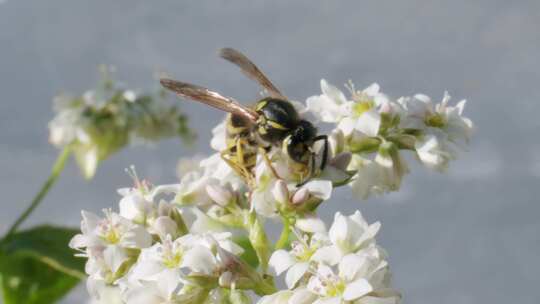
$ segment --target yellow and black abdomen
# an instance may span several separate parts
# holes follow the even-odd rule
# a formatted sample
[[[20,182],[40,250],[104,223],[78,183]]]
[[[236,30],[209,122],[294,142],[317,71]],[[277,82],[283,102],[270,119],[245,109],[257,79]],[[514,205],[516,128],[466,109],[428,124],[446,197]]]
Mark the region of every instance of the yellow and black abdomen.
[[[256,164],[258,149],[258,143],[254,131],[255,125],[247,119],[241,116],[232,114],[228,114],[226,120],[226,137],[227,151],[224,153],[229,160],[250,171]]]

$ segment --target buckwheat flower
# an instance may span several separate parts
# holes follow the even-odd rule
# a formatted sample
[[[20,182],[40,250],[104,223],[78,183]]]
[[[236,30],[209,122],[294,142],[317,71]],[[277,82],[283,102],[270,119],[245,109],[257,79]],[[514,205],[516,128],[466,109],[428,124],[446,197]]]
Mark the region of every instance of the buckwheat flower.
[[[123,264],[129,260],[129,256],[125,249],[117,245],[108,245],[102,250],[89,250],[89,260],[85,267],[85,270],[88,275],[95,280],[100,280],[110,284],[114,282],[120,275],[118,273]]]
[[[209,176],[203,175],[200,169],[186,174],[181,180],[177,190],[176,196],[174,200],[177,204],[182,205],[210,206],[213,202],[206,189],[207,186],[211,184],[217,184],[218,180]]]
[[[337,275],[332,268],[324,264],[319,264],[316,273],[310,278],[307,289],[320,297],[314,303],[318,304],[329,303],[346,303],[357,304],[380,303],[399,303],[400,297],[399,293],[391,289],[389,285],[389,274],[387,264],[385,261],[369,257],[350,254],[343,258],[339,264]]]
[[[291,243],[291,250],[287,251],[282,249],[274,251],[269,261],[269,265],[273,268],[276,274],[279,275],[286,271],[287,271],[285,279],[286,284],[289,289],[294,288],[306,275],[309,269],[315,265],[313,258],[313,255],[321,248],[331,244],[326,235],[324,234],[314,234],[311,236],[305,235],[300,235],[298,240]]]
[[[133,165],[127,172],[131,175],[134,181],[135,187],[131,188],[121,188],[116,191],[123,196],[119,203],[119,214],[123,217],[143,226],[152,226],[158,217],[169,216],[175,207],[163,200],[157,201],[157,197],[164,195],[176,194],[180,188],[179,184],[162,185],[155,187],[144,181],[139,180]]]
[[[385,169],[377,162],[363,157],[357,154],[353,154],[351,162],[349,166],[349,170],[356,172],[352,179],[348,184],[351,188],[354,195],[361,199],[366,199],[373,195],[379,195],[389,191],[389,185],[387,185],[383,173]]]
[[[149,247],[152,241],[151,236],[142,226],[134,223],[109,210],[104,209],[105,218],[100,218],[96,215],[90,212],[82,211],[81,233],[74,236],[71,240],[69,246],[75,249],[103,247],[109,245],[117,245],[123,248],[135,248],[137,249]]]
[[[463,116],[466,100],[459,101],[456,106],[448,106],[451,97],[446,91],[442,100],[439,104],[434,104],[429,96],[418,94],[411,98],[406,98],[400,99],[400,102],[407,111],[407,115],[402,122],[405,128],[423,129],[426,128],[437,128],[442,130],[448,134],[450,140],[454,142],[465,142],[470,139],[473,128],[471,120]]]
[[[355,213],[349,216],[342,215],[339,211],[335,214],[333,223],[329,230],[328,235],[330,245],[323,246],[314,253],[314,259],[323,262],[333,265],[337,264],[343,256],[352,253],[357,253],[375,244],[375,236],[380,228],[380,223],[376,222],[369,225],[358,210]]]
[[[415,143],[415,147],[419,160],[427,167],[443,173],[448,167],[449,162],[457,158],[457,147],[448,140],[447,134],[442,132],[439,130],[431,130],[430,134],[421,135]]]
[[[388,142],[383,142],[379,147],[377,154],[374,161],[381,167],[380,174],[383,184],[387,187],[389,191],[398,191],[401,184],[401,180],[404,175],[409,172],[408,166],[405,161],[402,157],[397,147],[394,143]]]
[[[320,118],[323,122],[336,123],[346,136],[350,136],[354,130],[365,136],[377,136],[381,122],[380,114],[377,108],[388,102],[388,98],[380,92],[380,88],[378,84],[374,83],[365,89],[357,91],[352,84],[350,84],[351,100],[347,100],[344,94],[340,90],[333,86],[328,84],[325,80],[321,80],[321,89],[323,94],[319,96],[310,97],[306,102],[310,111]]]
[[[421,162],[428,167],[439,171],[443,171],[447,168],[449,161],[457,158],[457,151],[465,145],[469,140],[472,134],[473,126],[471,120],[463,116],[463,112],[465,105],[465,100],[460,101],[457,105],[453,107],[448,105],[450,97],[446,91],[443,98],[440,103],[434,104],[428,96],[420,94],[415,95],[413,98],[402,98],[399,101],[406,110],[407,114],[403,119],[402,123],[403,128],[416,129],[421,131],[417,137],[414,147]]]
[[[178,282],[179,282],[183,274],[180,269],[186,266],[184,259],[187,251],[192,247],[182,243],[181,238],[173,241],[171,236],[167,236],[161,243],[157,243],[150,247],[142,250],[138,258],[137,263],[133,266],[128,275],[130,282],[149,280],[156,280],[165,273],[169,278],[173,278]]]
[[[69,147],[74,154],[76,160],[85,178],[93,177],[99,163],[114,153],[131,143],[138,142],[153,142],[165,138],[178,136],[187,142],[194,137],[187,125],[187,117],[174,106],[168,105],[162,100],[164,96],[138,95],[134,91],[118,88],[106,74],[104,84],[95,90],[88,91],[80,96],[72,97],[66,95],[55,98],[55,108],[56,115],[49,124],[50,134],[50,142],[60,148]]]
[[[123,295],[123,298],[126,304],[166,304],[179,303],[178,301],[180,297],[179,292],[181,286],[181,282],[176,274],[172,272],[162,272],[155,276],[155,280],[144,280],[130,286],[126,289]]]
[[[330,84],[323,78],[320,83],[322,94],[318,96],[314,96],[310,97],[306,100],[307,108],[313,114],[324,122],[332,123],[336,123],[348,115],[347,111],[349,107],[350,102],[338,88]]]

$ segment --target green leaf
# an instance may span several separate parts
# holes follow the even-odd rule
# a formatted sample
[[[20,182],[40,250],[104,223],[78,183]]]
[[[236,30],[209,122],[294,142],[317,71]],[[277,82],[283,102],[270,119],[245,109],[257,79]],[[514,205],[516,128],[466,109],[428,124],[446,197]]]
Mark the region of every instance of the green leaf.
[[[69,242],[72,237],[80,231],[77,229],[45,225],[32,228],[28,230],[18,232],[5,239],[0,242],[0,249],[8,256],[15,254],[31,257],[47,265],[56,270],[80,279],[85,277],[84,270],[85,259],[73,256],[75,252],[68,247]]]
[[[257,255],[254,249],[251,244],[250,239],[246,236],[237,236],[239,237],[234,237],[233,241],[245,250],[244,251],[240,258],[245,262],[252,267],[256,268],[258,266],[259,262]]]
[[[4,252],[0,252],[0,285],[2,289],[2,297],[5,304],[18,304],[22,303],[29,304],[45,304],[54,303],[65,295],[70,290],[77,285],[80,279],[57,270],[42,262],[33,255],[22,252],[8,255]]]

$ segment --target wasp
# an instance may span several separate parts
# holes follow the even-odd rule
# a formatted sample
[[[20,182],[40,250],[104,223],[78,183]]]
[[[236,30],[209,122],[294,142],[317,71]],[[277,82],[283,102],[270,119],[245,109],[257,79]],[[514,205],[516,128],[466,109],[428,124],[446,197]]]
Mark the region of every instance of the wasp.
[[[318,130],[312,123],[301,118],[295,107],[291,103],[250,59],[240,52],[231,48],[224,48],[219,51],[220,57],[238,66],[247,77],[257,82],[269,96],[257,101],[254,107],[244,106],[233,98],[224,96],[216,92],[200,86],[166,78],[160,79],[161,85],[174,92],[181,97],[203,103],[229,113],[226,119],[226,135],[227,149],[221,152],[222,158],[228,163],[230,167],[252,185],[254,180],[253,169],[256,164],[258,154],[262,151],[265,161],[270,162],[266,154],[273,147],[281,147],[299,168],[310,168],[300,184],[307,182],[315,173],[316,167],[315,154],[313,146],[316,141],[323,141],[323,153],[320,165],[320,170],[325,169],[328,153],[328,135],[318,135]],[[274,174],[278,176],[274,169]]]

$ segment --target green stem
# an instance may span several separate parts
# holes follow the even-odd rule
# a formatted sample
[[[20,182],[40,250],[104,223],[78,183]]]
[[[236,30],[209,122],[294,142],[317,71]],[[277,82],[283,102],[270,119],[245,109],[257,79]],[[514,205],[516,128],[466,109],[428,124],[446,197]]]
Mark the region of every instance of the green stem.
[[[22,224],[41,202],[48,192],[52,187],[58,178],[64,167],[66,162],[69,157],[71,153],[71,148],[68,144],[61,152],[57,158],[55,162],[50,175],[40,190],[34,198],[28,208],[21,214],[10,228],[7,233],[6,238],[10,236],[15,233],[19,226]]]
[[[282,249],[286,247],[288,243],[289,239],[290,229],[290,221],[285,217],[282,218],[283,222],[283,228],[281,232],[280,236],[277,242],[276,241],[275,249]]]

